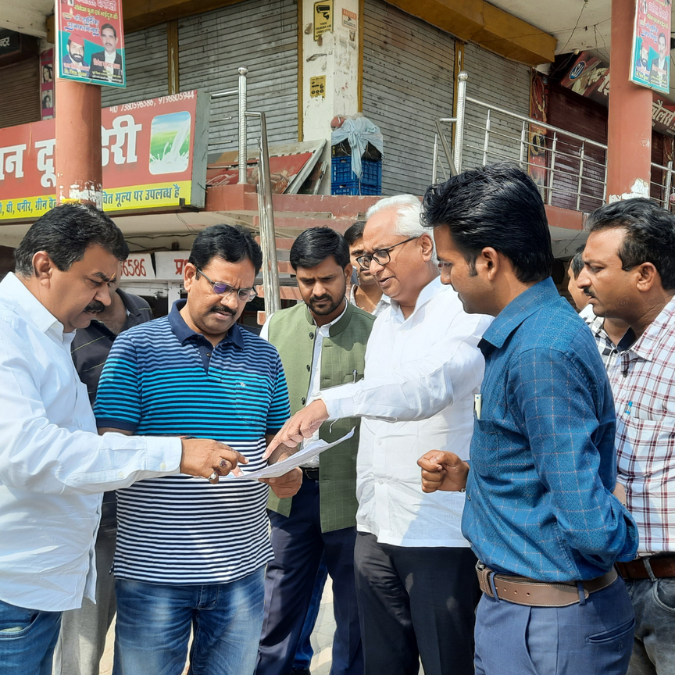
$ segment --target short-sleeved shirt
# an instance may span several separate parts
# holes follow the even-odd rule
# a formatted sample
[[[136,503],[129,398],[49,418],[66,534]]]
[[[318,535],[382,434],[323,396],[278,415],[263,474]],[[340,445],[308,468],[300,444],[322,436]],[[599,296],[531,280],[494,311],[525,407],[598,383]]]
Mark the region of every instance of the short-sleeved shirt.
[[[186,435],[223,441],[250,459],[245,471],[264,467],[265,435],[277,432],[290,415],[287,386],[279,355],[273,346],[235,324],[215,348],[202,336],[189,329],[179,312],[186,301],[177,301],[169,316],[141,325],[121,334],[115,341],[101,376],[95,410],[98,426],[124,429],[138,435]],[[114,569],[117,577],[153,582],[183,584],[209,584],[230,582],[250,574],[272,558],[266,511],[268,487],[257,481],[224,477],[214,486],[205,479],[180,475],[141,481],[118,492],[118,533]]]

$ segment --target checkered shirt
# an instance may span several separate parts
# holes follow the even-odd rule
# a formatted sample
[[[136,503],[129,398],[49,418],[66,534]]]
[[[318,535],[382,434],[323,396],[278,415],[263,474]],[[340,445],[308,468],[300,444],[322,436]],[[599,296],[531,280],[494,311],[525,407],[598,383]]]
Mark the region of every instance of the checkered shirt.
[[[617,365],[609,374],[615,401],[617,420],[616,442],[618,465],[618,480],[626,486],[627,505],[637,524],[640,536],[639,553],[675,552],[675,298],[673,298],[639,339],[629,348],[618,355]]]
[[[585,320],[591,331],[598,347],[601,358],[608,374],[612,372],[613,367],[617,360],[618,350],[604,329],[604,317],[597,317],[593,314],[585,315],[583,312],[579,315]]]

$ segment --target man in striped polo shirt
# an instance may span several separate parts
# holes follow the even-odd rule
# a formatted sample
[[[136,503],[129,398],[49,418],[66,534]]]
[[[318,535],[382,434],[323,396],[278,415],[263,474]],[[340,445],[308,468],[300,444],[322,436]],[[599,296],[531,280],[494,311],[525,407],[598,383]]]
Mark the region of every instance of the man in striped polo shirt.
[[[272,557],[266,512],[268,488],[257,481],[231,477],[216,484],[179,474],[165,479],[140,481],[137,487],[118,491],[118,536],[114,567],[118,608],[115,657],[115,675],[160,674],[179,675],[184,668],[191,628],[195,631],[190,657],[193,670],[205,675],[247,675],[253,672],[262,623],[264,567]],[[265,446],[289,416],[288,390],[281,362],[275,347],[235,324],[247,302],[255,297],[254,280],[262,264],[262,252],[248,231],[220,224],[206,229],[197,236],[183,277],[188,299],[176,302],[168,316],[131,329],[117,338],[102,373],[95,410],[99,429],[139,435],[180,434],[223,440],[248,458],[247,470],[262,468]],[[268,480],[278,497],[292,496],[299,489],[302,475],[298,468],[281,478]]]

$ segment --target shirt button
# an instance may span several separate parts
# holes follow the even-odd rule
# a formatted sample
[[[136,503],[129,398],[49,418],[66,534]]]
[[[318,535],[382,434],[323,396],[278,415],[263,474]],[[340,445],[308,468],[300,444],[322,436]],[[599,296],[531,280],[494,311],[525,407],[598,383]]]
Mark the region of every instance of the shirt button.
[[[466,497],[467,500],[471,501],[471,499],[470,495],[467,494]]]
[[[119,473],[118,471],[118,478],[124,478],[124,474],[121,470]]]
[[[384,485],[384,481],[381,479],[379,479],[378,482],[378,484],[382,485],[383,483]]]
[[[163,461],[160,465],[160,470],[164,471],[165,469],[166,471],[166,465]]]
[[[311,332],[309,334],[310,339],[314,339],[314,334],[315,333]]]
[[[304,397],[301,398],[301,403],[304,405],[306,402],[306,398]]]
[[[210,358],[212,355],[211,353],[207,353],[206,356]]]
[[[306,366],[308,373],[311,369],[310,365],[307,365],[308,366]]]

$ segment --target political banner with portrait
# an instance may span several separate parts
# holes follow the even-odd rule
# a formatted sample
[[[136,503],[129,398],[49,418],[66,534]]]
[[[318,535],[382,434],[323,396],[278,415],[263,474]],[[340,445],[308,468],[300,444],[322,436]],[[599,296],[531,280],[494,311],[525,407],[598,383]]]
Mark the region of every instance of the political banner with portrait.
[[[122,12],[122,0],[56,0],[56,64],[59,77],[91,84],[118,87],[126,87],[124,43]]]
[[[630,74],[630,80],[636,83],[666,94],[669,94],[670,66],[671,4],[671,0],[637,0],[637,6],[634,30]]]

